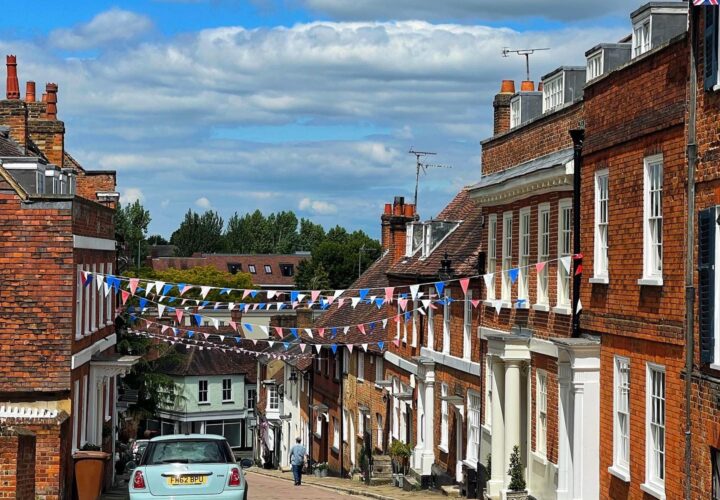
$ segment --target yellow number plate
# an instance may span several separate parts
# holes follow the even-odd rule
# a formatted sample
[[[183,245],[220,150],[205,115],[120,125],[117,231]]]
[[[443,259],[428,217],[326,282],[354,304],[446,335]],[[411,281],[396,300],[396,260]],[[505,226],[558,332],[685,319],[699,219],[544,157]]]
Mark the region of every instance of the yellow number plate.
[[[184,475],[180,476],[172,476],[167,478],[168,485],[201,485],[207,483],[207,476],[201,475]]]

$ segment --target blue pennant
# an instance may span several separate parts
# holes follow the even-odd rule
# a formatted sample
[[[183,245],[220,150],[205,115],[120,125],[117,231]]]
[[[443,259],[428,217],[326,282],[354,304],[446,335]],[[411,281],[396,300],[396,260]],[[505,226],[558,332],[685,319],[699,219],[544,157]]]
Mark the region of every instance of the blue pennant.
[[[265,309],[266,305],[266,303],[260,303],[259,305],[258,303],[258,308],[261,309]]]
[[[411,318],[411,313],[409,312],[405,312],[405,321],[408,322]]]
[[[291,334],[296,338],[298,338],[298,329],[296,328],[290,328]]]
[[[167,284],[163,286],[162,290],[161,295],[166,296],[167,296],[172,289],[174,285],[168,284]]]
[[[207,306],[209,303],[209,301],[203,301],[201,305],[203,307]]]
[[[220,291],[220,295],[230,294],[230,289],[228,288],[224,288]]]
[[[373,322],[369,323],[369,329],[371,333],[374,329],[376,325],[376,322]]]
[[[287,306],[285,304],[281,302],[278,306],[279,310],[283,309]]]
[[[362,289],[358,291],[359,296],[363,301],[369,292],[369,289],[365,288],[367,289]]]
[[[194,316],[195,321],[198,326],[202,326],[203,319],[201,315],[197,314],[192,315]]]
[[[236,342],[236,343],[240,343],[241,341],[241,337],[237,336],[235,337],[234,338]]]
[[[253,332],[253,328],[252,324],[247,323],[243,323],[243,327],[249,332]]]
[[[334,355],[336,354],[337,350],[337,344],[333,344],[335,343],[331,344],[331,349]]]
[[[147,299],[143,298],[141,298],[139,302],[139,306],[141,310],[145,308],[146,307],[148,302]]]
[[[435,285],[435,287],[439,296],[441,296],[443,293],[445,287],[445,283],[443,282],[436,282]]]
[[[327,310],[330,306],[330,304],[326,301],[325,300],[323,304],[322,302],[321,309],[323,310]]]
[[[185,283],[178,283],[177,286],[178,290],[182,291],[183,289],[186,285]]]
[[[127,308],[128,312],[132,317],[135,310],[134,305],[133,307],[132,305]]]
[[[332,333],[331,338],[335,338],[337,335],[337,328],[334,327],[330,329]]]
[[[288,350],[290,345],[289,342],[283,342],[283,343],[285,350]]]
[[[191,338],[193,337],[195,332],[193,331],[188,331],[187,334],[188,337]]]
[[[179,332],[178,328],[173,327],[173,332],[174,336],[177,336]]]
[[[255,298],[257,296],[258,292],[257,290],[252,290],[250,294],[252,298]]]
[[[291,301],[293,303],[298,301],[299,296],[299,292],[295,291],[291,291],[290,295]]]
[[[507,271],[510,279],[513,284],[515,283],[518,277],[519,269],[517,268],[513,268],[515,269],[510,269]]]
[[[170,304],[175,302],[174,301],[176,300],[176,297],[169,297],[168,303]]]
[[[382,341],[380,342],[378,342],[378,346],[381,351],[384,347],[384,342]]]
[[[91,283],[93,279],[93,275],[91,274],[87,274],[86,279],[84,283],[85,288],[86,287]]]
[[[376,307],[379,309],[381,309],[384,302],[384,299],[382,298],[376,298],[375,301]]]

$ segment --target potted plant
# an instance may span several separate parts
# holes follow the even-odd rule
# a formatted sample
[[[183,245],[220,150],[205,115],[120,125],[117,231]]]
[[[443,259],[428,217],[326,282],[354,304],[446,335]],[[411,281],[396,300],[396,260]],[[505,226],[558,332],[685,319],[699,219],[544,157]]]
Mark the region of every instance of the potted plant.
[[[105,462],[110,459],[110,454],[103,452],[99,446],[87,442],[82,448],[73,455],[75,463],[75,479],[78,497],[78,500],[96,500],[99,496],[102,490],[105,468]]]
[[[409,457],[412,455],[412,445],[404,443],[398,440],[393,440],[393,441],[390,447],[389,453],[393,461],[394,475],[396,486],[403,487],[404,477],[407,471]]]
[[[314,475],[317,477],[327,477],[328,471],[328,467],[327,463],[317,463],[314,470]]]
[[[520,450],[518,445],[515,445],[510,456],[510,462],[508,472],[510,478],[510,482],[508,486],[508,491],[506,495],[506,499],[511,500],[526,500],[528,497],[528,493],[526,489],[526,485],[523,468],[520,458]]]

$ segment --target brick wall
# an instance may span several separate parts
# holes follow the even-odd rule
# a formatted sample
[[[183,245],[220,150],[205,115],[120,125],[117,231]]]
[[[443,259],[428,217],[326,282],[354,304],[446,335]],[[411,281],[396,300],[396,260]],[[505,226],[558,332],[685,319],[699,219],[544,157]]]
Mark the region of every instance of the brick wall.
[[[115,172],[101,173],[88,172],[84,173],[80,172],[76,179],[76,184],[77,194],[82,197],[91,200],[97,200],[97,192],[114,192],[116,189],[116,177]],[[115,208],[113,204],[112,208]]]
[[[0,499],[35,499],[35,437],[33,433],[23,428],[0,428]]]
[[[24,149],[27,145],[28,130],[27,127],[27,110],[22,101],[18,100],[2,100],[0,103],[0,124],[10,127],[10,137],[18,143]]]

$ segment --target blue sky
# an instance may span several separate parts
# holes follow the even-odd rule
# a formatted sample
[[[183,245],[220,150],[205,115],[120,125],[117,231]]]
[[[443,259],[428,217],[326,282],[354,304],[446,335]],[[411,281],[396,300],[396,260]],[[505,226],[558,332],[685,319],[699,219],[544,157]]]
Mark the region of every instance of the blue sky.
[[[452,165],[452,170],[431,171],[421,179],[419,199],[420,217],[428,218],[439,212],[459,189],[478,180],[480,173],[480,141],[491,133],[492,98],[504,78],[523,79],[523,58],[501,58],[501,47],[548,46],[553,50],[534,56],[531,69],[535,80],[558,65],[583,64],[585,50],[602,41],[616,41],[630,31],[629,14],[641,1],[571,2],[556,0],[507,0],[503,3],[472,0],[252,0],[135,0],[111,2],[104,0],[63,2],[38,0],[29,8],[21,2],[7,3],[0,18],[0,49],[18,55],[20,79],[59,83],[59,118],[66,122],[66,148],[89,169],[116,169],[123,202],[140,199],[152,214],[151,232],[169,236],[188,208],[217,210],[226,220],[233,212],[293,210],[328,227],[339,224],[378,236],[381,206],[398,194],[411,198],[414,187],[414,158],[406,153],[411,147],[438,152],[436,162]]]

